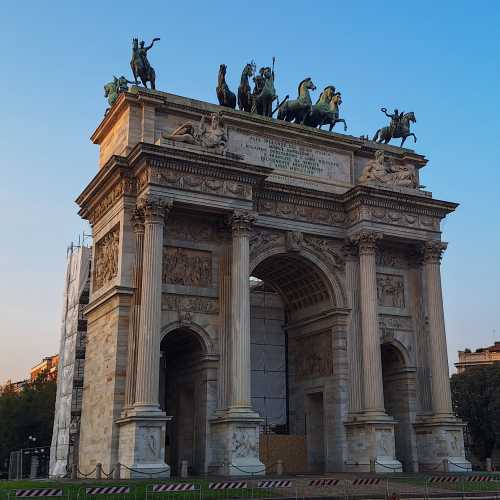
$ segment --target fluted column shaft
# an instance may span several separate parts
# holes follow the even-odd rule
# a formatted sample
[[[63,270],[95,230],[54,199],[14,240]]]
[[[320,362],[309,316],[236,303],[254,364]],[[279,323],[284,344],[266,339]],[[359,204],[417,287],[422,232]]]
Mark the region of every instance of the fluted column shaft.
[[[251,409],[250,378],[251,367],[250,362],[250,301],[249,278],[249,232],[254,216],[247,212],[235,212],[230,220],[232,232],[231,292],[232,296],[231,313],[232,332],[231,341],[231,375],[231,408]]]
[[[159,410],[158,396],[160,347],[161,309],[162,282],[163,227],[166,213],[169,206],[165,201],[161,200],[148,199],[144,201],[145,225],[143,260],[143,269],[140,322],[137,349],[137,376],[135,401],[134,408],[139,409]]]
[[[443,304],[441,281],[440,264],[442,254],[447,245],[437,241],[428,241],[424,247],[425,292],[429,330],[429,338],[431,347],[430,352],[431,384],[431,391],[433,411],[435,415],[450,415],[452,410],[447,351]]]
[[[360,300],[362,336],[364,407],[364,412],[375,414],[384,414],[384,404],[382,371],[378,317],[378,309],[376,275],[376,252],[377,242],[382,236],[378,234],[364,231],[353,237],[353,241],[357,242],[359,250]]]
[[[144,212],[141,208],[136,208],[132,216],[132,220],[135,236],[135,257],[133,274],[134,284],[134,292],[131,302],[129,330],[127,369],[125,393],[125,408],[131,407],[134,403],[135,399],[136,375],[137,365],[137,340],[139,327],[141,299],[142,270],[144,239]]]
[[[346,261],[346,287],[349,295],[351,311],[347,340],[347,349],[349,368],[349,413],[355,413],[359,412],[363,409],[362,350],[362,345],[361,328],[359,312],[360,302],[360,290],[359,263],[358,250],[357,246],[348,241],[343,247],[343,251]]]

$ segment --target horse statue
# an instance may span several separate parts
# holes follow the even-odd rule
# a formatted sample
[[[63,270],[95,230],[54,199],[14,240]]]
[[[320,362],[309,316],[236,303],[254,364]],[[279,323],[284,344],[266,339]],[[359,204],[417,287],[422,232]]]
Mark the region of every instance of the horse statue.
[[[243,70],[241,76],[240,84],[238,88],[238,105],[239,109],[243,111],[250,112],[252,108],[251,87],[250,89],[249,78],[253,76],[255,72],[255,63],[252,62],[245,65]]]
[[[316,104],[312,106],[310,111],[304,120],[304,124],[313,127],[318,127],[321,129],[323,125],[329,124],[330,126],[329,131],[331,132],[335,124],[340,122],[344,124],[344,132],[347,128],[345,120],[339,118],[339,107],[342,102],[341,97],[341,93],[336,91],[335,86],[327,86],[320,95]]]
[[[218,79],[218,83],[216,88],[216,92],[219,103],[222,106],[231,107],[229,108],[235,109],[236,105],[236,98],[235,93],[231,92],[225,80],[226,70],[227,72],[227,67],[225,64],[221,64],[219,68]]]
[[[408,112],[403,114],[401,114],[398,119],[396,124],[384,127],[378,130],[374,136],[373,141],[386,144],[393,138],[402,138],[400,147],[402,147],[407,137],[412,136],[415,144],[417,142],[417,138],[414,133],[410,132],[410,123],[416,123],[416,118],[414,112]],[[384,112],[385,108],[382,109]]]
[[[108,100],[109,107],[105,112],[106,114],[119,97],[119,94],[128,91],[128,84],[133,84],[134,82],[129,81],[126,77],[122,76],[118,78],[115,76],[113,76],[113,81],[109,82],[104,85],[104,95]]]
[[[300,82],[298,88],[298,98],[295,100],[286,100],[279,105],[277,118],[280,120],[284,120],[288,122],[295,120],[295,123],[302,123],[312,107],[312,101],[309,92],[311,90],[317,90],[311,78],[306,78]]]
[[[254,78],[255,86],[252,98],[252,107],[251,112],[256,113],[262,116],[271,117],[272,115],[272,104],[277,97],[274,85],[275,76],[274,67],[275,58],[273,56],[273,67],[264,67],[259,70],[259,74]]]
[[[344,123],[344,132],[347,131],[347,126],[345,120],[339,117],[339,108],[342,103],[341,94],[340,92],[336,92],[330,101],[330,111],[327,113],[326,118],[320,125],[319,128],[321,129],[323,125],[330,124],[329,132],[331,132],[336,123]]]
[[[140,45],[137,38],[134,38],[133,41],[132,54],[132,58],[130,63],[133,74],[134,75],[135,85],[138,85],[138,77],[140,78],[144,87],[147,88],[147,82],[150,82],[151,89],[155,89],[155,72],[149,63],[147,56],[147,52],[152,48],[155,42],[160,40],[160,38],[154,38],[149,46],[145,47],[145,42],[141,40]]]

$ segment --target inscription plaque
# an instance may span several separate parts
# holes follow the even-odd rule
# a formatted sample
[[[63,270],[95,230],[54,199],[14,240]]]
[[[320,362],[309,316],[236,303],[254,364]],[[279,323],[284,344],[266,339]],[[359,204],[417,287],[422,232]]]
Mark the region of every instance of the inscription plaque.
[[[227,150],[233,153],[241,155],[247,161],[270,167],[293,176],[321,178],[325,180],[336,181],[348,184],[351,182],[350,165],[350,156],[322,148],[305,145],[295,141],[269,137],[250,135],[238,129],[229,129]],[[278,182],[285,180],[280,176],[275,176]]]

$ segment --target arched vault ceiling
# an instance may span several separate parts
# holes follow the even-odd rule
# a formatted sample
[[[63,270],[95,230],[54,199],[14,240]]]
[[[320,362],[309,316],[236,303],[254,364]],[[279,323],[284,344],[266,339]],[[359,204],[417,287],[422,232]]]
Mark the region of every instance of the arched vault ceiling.
[[[294,311],[326,301],[331,301],[330,293],[324,276],[320,270],[313,264],[301,257],[292,255],[280,255],[267,258],[256,267],[252,274],[256,277],[268,283],[280,291],[288,307]]]

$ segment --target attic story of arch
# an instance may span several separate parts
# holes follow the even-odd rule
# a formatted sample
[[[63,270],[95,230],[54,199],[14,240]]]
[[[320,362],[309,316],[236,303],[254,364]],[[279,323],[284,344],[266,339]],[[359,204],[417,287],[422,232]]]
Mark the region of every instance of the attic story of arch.
[[[336,123],[341,123],[347,132],[347,124],[344,118],[340,118],[340,107],[342,103],[342,94],[332,85],[325,86],[314,105],[310,93],[317,89],[311,77],[299,81],[296,100],[287,95],[280,101],[275,86],[275,58],[272,57],[272,66],[261,67],[257,72],[257,66],[253,61],[246,64],[243,68],[237,94],[231,91],[226,81],[227,65],[220,64],[217,81],[216,92],[219,105],[235,109],[237,105],[239,110],[268,117],[274,116],[278,119],[320,129],[327,124],[331,133]],[[148,52],[160,38],[154,38],[147,47],[144,42],[134,38],[132,44],[132,56],[130,64],[134,79],[129,81],[125,76],[116,77],[104,86],[104,94],[110,106],[114,104],[120,93],[128,91],[128,84],[139,85],[139,80],[145,88],[155,89],[156,74],[148,59]],[[396,109],[390,114],[386,108],[380,109],[390,120],[390,124],[377,130],[372,139],[377,142],[387,144],[390,140],[400,138],[402,147],[409,136],[416,142],[417,138],[410,129],[412,124],[417,122],[414,112],[403,112]],[[253,79],[253,90],[249,80]],[[368,135],[360,137],[368,140]]]

